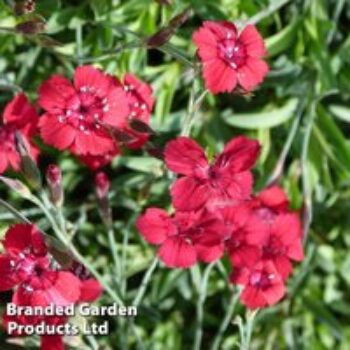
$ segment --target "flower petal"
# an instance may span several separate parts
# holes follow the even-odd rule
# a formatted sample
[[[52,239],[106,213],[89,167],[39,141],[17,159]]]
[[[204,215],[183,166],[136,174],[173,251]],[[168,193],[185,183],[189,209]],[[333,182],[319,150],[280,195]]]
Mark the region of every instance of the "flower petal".
[[[234,138],[229,142],[226,145],[223,151],[218,158],[215,164],[216,167],[226,169],[231,172],[235,173],[244,171],[248,170],[253,167],[257,160],[260,150],[260,146],[258,141],[249,139],[244,136],[239,136]]]
[[[179,137],[167,143],[164,153],[165,157],[165,161],[168,168],[175,173],[184,175],[193,176],[197,173],[200,175],[201,172],[203,172],[203,176],[208,167],[209,166],[204,152],[202,148],[194,141],[187,137]]]
[[[157,245],[163,243],[168,236],[176,234],[177,230],[175,226],[169,216],[164,210],[156,208],[149,208],[143,215],[139,217],[135,225],[142,235],[149,243]]]
[[[260,58],[266,55],[266,50],[265,46],[264,41],[260,34],[257,30],[253,25],[247,25],[239,35],[239,39],[245,47],[247,54],[252,57]]]
[[[217,58],[209,61],[204,62],[203,67],[203,75],[205,82],[206,87],[211,93],[216,94],[226,92],[232,92],[236,88],[237,84],[237,72],[221,59]]]
[[[48,80],[43,83],[39,89],[39,105],[46,111],[53,114],[57,114],[62,113],[66,106],[68,101],[73,97],[76,93],[70,82],[62,76],[58,75],[54,75]]]
[[[103,289],[101,285],[97,280],[93,278],[89,278],[89,279],[82,281],[81,282],[81,289],[80,302],[92,302],[96,301],[100,297],[103,292]]]
[[[210,192],[206,182],[201,183],[195,179],[187,177],[183,177],[175,181],[171,189],[171,194],[174,206],[177,210],[188,211],[196,210],[202,208],[205,203],[210,196]]]
[[[194,265],[197,261],[197,256],[195,248],[188,242],[181,238],[175,237],[170,237],[172,238],[167,238],[159,250],[158,254],[160,258],[166,266],[174,268],[188,268]]]

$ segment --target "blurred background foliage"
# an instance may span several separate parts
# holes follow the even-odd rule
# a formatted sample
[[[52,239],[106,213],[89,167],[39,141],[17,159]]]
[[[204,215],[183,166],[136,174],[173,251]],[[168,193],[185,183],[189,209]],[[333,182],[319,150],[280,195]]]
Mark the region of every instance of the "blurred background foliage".
[[[344,0],[173,0],[171,5],[163,5],[153,0],[38,0],[36,14],[16,17],[11,9],[14,1],[1,1],[0,6],[0,103],[4,105],[21,88],[35,101],[40,83],[54,73],[71,76],[77,64],[93,63],[118,76],[130,71],[153,85],[156,103],[151,126],[160,133],[153,140],[159,146],[179,134],[186,114],[191,89],[198,95],[203,89],[203,83],[194,71],[195,50],[191,40],[192,32],[206,19],[227,19],[242,25],[248,21],[256,23],[266,41],[271,70],[264,84],[250,96],[228,95],[206,96],[193,124],[192,134],[211,154],[221,150],[224,143],[235,135],[243,133],[258,139],[262,145],[262,153],[255,171],[257,192],[270,182],[278,182],[288,191],[292,208],[300,208],[304,215],[306,228],[313,219],[306,244],[306,259],[296,270],[289,282],[288,297],[277,306],[259,312],[253,334],[252,349],[350,349],[350,146],[349,142],[350,120],[350,2]],[[113,182],[111,197],[119,246],[127,243],[128,302],[135,296],[141,280],[155,253],[139,236],[133,226],[136,216],[147,206],[155,205],[168,208],[170,203],[168,189],[172,179],[165,173],[161,162],[145,153],[125,150],[107,170]],[[191,349],[194,338],[199,279],[205,267],[201,266],[190,271],[170,270],[161,267],[157,269],[136,320],[136,329],[146,349],[163,350]],[[50,162],[58,162],[63,169],[66,194],[65,212],[76,246],[107,276],[112,279],[107,236],[98,216],[92,186],[93,174],[70,156],[44,146],[40,166],[44,170]],[[214,267],[209,277],[203,327],[204,335],[202,349],[209,349],[227,312],[232,293],[227,284],[228,264],[226,260],[222,265]],[[163,47],[147,50],[142,44],[144,38],[153,34],[188,6],[192,9],[192,16]],[[49,225],[39,211],[1,186],[1,198],[7,199],[44,229]],[[12,31],[16,24],[32,19],[46,22],[45,34],[25,35]],[[111,336],[97,339],[101,349],[122,349],[122,335],[113,325]],[[238,326],[230,322],[219,349],[235,349],[239,337]],[[12,215],[0,210],[0,226],[3,231],[13,220]],[[130,333],[128,348],[137,348],[135,337]],[[239,304],[233,314],[244,316],[244,309]],[[84,348],[84,339],[75,339],[78,348]],[[7,345],[2,334],[1,349],[12,348]]]

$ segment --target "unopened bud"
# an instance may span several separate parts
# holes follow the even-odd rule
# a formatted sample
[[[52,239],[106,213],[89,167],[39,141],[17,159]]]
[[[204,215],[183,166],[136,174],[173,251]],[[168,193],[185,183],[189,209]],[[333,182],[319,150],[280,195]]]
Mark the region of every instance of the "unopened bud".
[[[130,119],[129,122],[129,126],[135,131],[140,133],[155,134],[155,131],[146,123],[138,119]]]
[[[46,173],[46,178],[49,190],[49,196],[51,203],[58,207],[62,206],[64,199],[64,194],[62,182],[62,175],[61,170],[57,165],[53,164],[52,164],[48,166]]]
[[[160,148],[156,146],[149,142],[145,145],[145,149],[151,156],[161,160],[164,160],[164,153],[163,149]]]
[[[16,142],[16,146],[17,150],[20,155],[21,159],[21,169],[25,177],[29,184],[32,188],[37,189],[41,188],[42,184],[41,174],[38,168],[36,163],[32,157],[29,144],[27,139],[20,132],[16,131],[15,134]]]
[[[108,177],[104,172],[100,172],[96,175],[95,180],[96,190],[96,194],[99,199],[105,198],[109,195],[108,194],[110,187],[110,182]]]
[[[28,199],[30,199],[32,196],[30,189],[24,184],[20,181],[9,178],[2,176],[0,176],[0,181],[3,183],[12,190],[19,194],[22,197]]]
[[[103,172],[98,172],[95,178],[95,189],[96,195],[98,202],[100,213],[102,220],[108,225],[110,225],[112,221],[111,216],[111,210],[109,204],[108,195],[110,188],[110,181],[107,175]]]
[[[151,48],[160,47],[167,43],[176,32],[178,28],[184,24],[189,18],[191,14],[191,13],[190,9],[187,9],[181,13],[170,20],[169,25],[160,29],[159,31],[154,34],[150,37],[146,39],[146,45]]]
[[[31,13],[35,11],[35,5],[36,5],[34,0],[27,0],[25,1],[16,1],[14,8],[14,9],[16,16],[20,16]]]
[[[122,144],[127,144],[131,143],[135,141],[135,137],[132,136],[126,132],[122,130],[117,128],[113,128],[112,133],[112,134],[116,141],[117,141]]]
[[[17,32],[29,35],[37,34],[41,33],[45,31],[45,23],[40,20],[30,20],[17,24],[16,26],[16,30]]]
[[[160,47],[167,43],[175,33],[173,28],[171,27],[166,27],[161,29],[156,33],[150,37],[146,40],[146,43],[148,47],[153,48]]]

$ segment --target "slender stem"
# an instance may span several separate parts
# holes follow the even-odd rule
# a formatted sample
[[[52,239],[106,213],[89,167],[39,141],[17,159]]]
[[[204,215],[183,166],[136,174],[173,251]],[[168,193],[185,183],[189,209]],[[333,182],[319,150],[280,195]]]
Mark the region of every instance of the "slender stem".
[[[113,259],[115,267],[115,271],[117,275],[117,279],[119,283],[120,282],[121,274],[121,266],[119,257],[117,249],[117,244],[115,238],[115,234],[112,225],[110,225],[110,227],[108,229],[108,238]]]
[[[255,318],[258,312],[258,308],[257,310],[251,311],[250,310],[247,317],[247,321],[245,331],[245,336],[243,341],[241,344],[241,350],[249,350],[254,324]]]
[[[309,116],[306,125],[305,131],[302,148],[301,159],[302,180],[304,201],[304,225],[303,229],[304,235],[304,243],[306,241],[313,216],[312,197],[312,192],[310,182],[310,174],[309,170],[308,157],[310,141],[313,124],[316,116],[316,100],[311,105]]]
[[[279,2],[275,1],[265,9],[249,19],[248,22],[248,23],[252,24],[256,24],[262,20],[266,18],[271,16],[273,13],[277,11],[282,7],[291,1],[292,0],[282,0]]]
[[[286,142],[280,155],[276,165],[272,173],[267,182],[266,186],[270,186],[276,183],[280,177],[284,169],[285,163],[291,147],[295,138],[302,117],[304,106],[304,101],[301,101],[297,109],[295,118],[291,128]]]
[[[345,4],[345,0],[338,0],[336,3],[334,13],[332,20],[333,27],[329,32],[327,38],[327,42],[328,46],[332,42],[337,29],[337,25],[344,6]]]
[[[31,222],[20,212],[4,200],[0,199],[0,205],[2,206],[8,211],[15,217],[24,223],[29,224],[31,224]]]
[[[155,258],[152,263],[149,267],[145,274],[140,287],[139,290],[138,294],[136,296],[132,304],[132,305],[136,307],[139,306],[140,303],[145,294],[147,288],[150,281],[152,275],[156,268],[158,264],[158,258]]]
[[[110,59],[117,54],[118,54],[126,50],[130,50],[140,48],[142,47],[142,44],[139,39],[125,44],[123,44],[113,50],[102,55],[96,57],[92,57],[82,58],[80,60],[81,63],[87,63],[104,61],[105,60]]]
[[[131,217],[127,223],[125,231],[123,233],[123,240],[121,262],[121,279],[122,277],[121,287],[122,295],[125,296],[127,288],[127,249],[129,241],[129,238],[131,227],[139,213],[138,209]]]
[[[197,322],[195,334],[195,339],[193,349],[196,350],[200,350],[202,341],[203,331],[202,326],[203,328],[203,321],[204,311],[203,309],[204,305],[207,295],[207,288],[209,277],[211,271],[215,265],[214,263],[210,263],[206,268],[204,272],[202,280],[200,285],[199,296],[197,303]]]
[[[225,316],[215,337],[213,343],[211,347],[211,350],[218,350],[224,334],[228,327],[233,317],[234,311],[239,299],[240,293],[240,292],[237,288],[237,293],[229,298],[232,300],[230,300]]]
[[[194,78],[191,89],[190,96],[187,113],[184,121],[183,126],[181,133],[182,136],[189,136],[191,132],[192,124],[195,118],[197,113],[200,108],[204,98],[208,92],[209,91],[205,90],[200,94],[198,98],[196,98],[196,83],[195,76]],[[196,76],[196,70],[194,75]]]
[[[57,224],[54,218],[50,212],[41,201],[39,198],[33,196],[31,200],[33,203],[40,207],[45,215],[49,221],[55,233],[60,240],[82,265],[86,266],[94,277],[99,281],[105,290],[110,296],[114,301],[120,305],[125,305],[121,299],[118,295],[109,285],[107,281],[105,281],[104,277],[100,275],[93,265],[83,256],[79,252],[74,245],[69,242],[68,237],[61,230]]]
[[[78,64],[78,65],[82,65],[83,61],[82,62],[83,57],[83,53],[82,42],[83,42],[82,35],[82,26],[83,25],[79,24],[76,29],[76,46],[77,44],[76,53]]]

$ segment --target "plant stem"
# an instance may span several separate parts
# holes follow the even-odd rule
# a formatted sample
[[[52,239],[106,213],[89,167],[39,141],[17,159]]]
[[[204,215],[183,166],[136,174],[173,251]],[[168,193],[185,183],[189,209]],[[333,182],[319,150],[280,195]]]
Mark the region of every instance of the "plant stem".
[[[119,284],[121,277],[121,266],[119,257],[117,249],[117,244],[115,238],[115,234],[112,225],[110,225],[110,227],[108,229],[108,238],[110,246],[110,248],[114,263],[115,267],[115,271],[117,275],[117,280]]]
[[[191,89],[189,102],[186,116],[184,121],[183,126],[181,133],[181,136],[189,136],[191,132],[192,124],[197,112],[199,110],[203,100],[207,93],[207,90],[205,90],[201,93],[197,99],[196,98],[196,83],[195,76],[197,75],[195,70],[194,74],[194,78]]]
[[[144,296],[149,283],[152,275],[156,268],[158,263],[158,258],[155,258],[152,263],[149,267],[145,274],[140,287],[139,290],[138,294],[136,296],[132,304],[132,305],[136,307],[139,306],[141,301]]]
[[[304,201],[304,215],[303,219],[304,224],[303,229],[303,238],[304,242],[306,241],[313,216],[312,199],[312,192],[310,182],[310,177],[308,159],[308,154],[311,135],[313,125],[316,115],[316,100],[311,105],[308,119],[306,123],[305,135],[304,136],[302,148],[301,159],[302,180]]]
[[[206,268],[204,272],[202,280],[200,285],[199,296],[197,303],[197,322],[195,334],[195,339],[193,349],[195,350],[199,350],[201,349],[201,345],[203,333],[203,320],[204,312],[203,308],[207,295],[207,288],[209,277],[211,271],[215,265],[214,263],[210,263]]]
[[[211,347],[211,350],[218,350],[224,334],[227,329],[229,325],[231,320],[232,320],[234,311],[240,296],[240,292],[237,288],[237,293],[233,296],[231,296],[231,299],[228,306],[227,311],[218,331],[214,339],[213,343]]]
[[[254,324],[255,318],[258,312],[258,308],[257,310],[251,311],[248,312],[246,325],[244,334],[244,338],[242,340],[240,348],[242,350],[249,350]]]
[[[305,104],[304,101],[300,101],[298,107],[296,111],[296,116],[293,123],[291,128],[286,142],[280,155],[276,165],[273,171],[266,184],[267,187],[272,185],[276,183],[279,179],[284,169],[285,163],[291,147],[295,138],[302,116]]]
[[[291,1],[292,0],[282,0],[279,2],[276,1],[270,5],[265,9],[261,11],[257,14],[249,19],[247,22],[251,24],[256,24],[262,20],[266,18],[271,16],[273,13],[277,11],[282,7]]]
[[[47,209],[40,199],[34,196],[33,196],[31,200],[33,203],[40,207],[50,223],[55,233],[59,239],[82,265],[86,266],[94,277],[99,281],[105,290],[113,300],[121,306],[125,305],[118,295],[109,285],[107,281],[105,281],[104,277],[100,275],[93,265],[83,256],[80,253],[72,243],[68,239],[66,232],[62,232],[51,213]]]
[[[15,217],[21,221],[26,224],[31,224],[31,223],[25,216],[12,206],[4,200],[0,199],[0,205],[2,206],[8,211]]]

